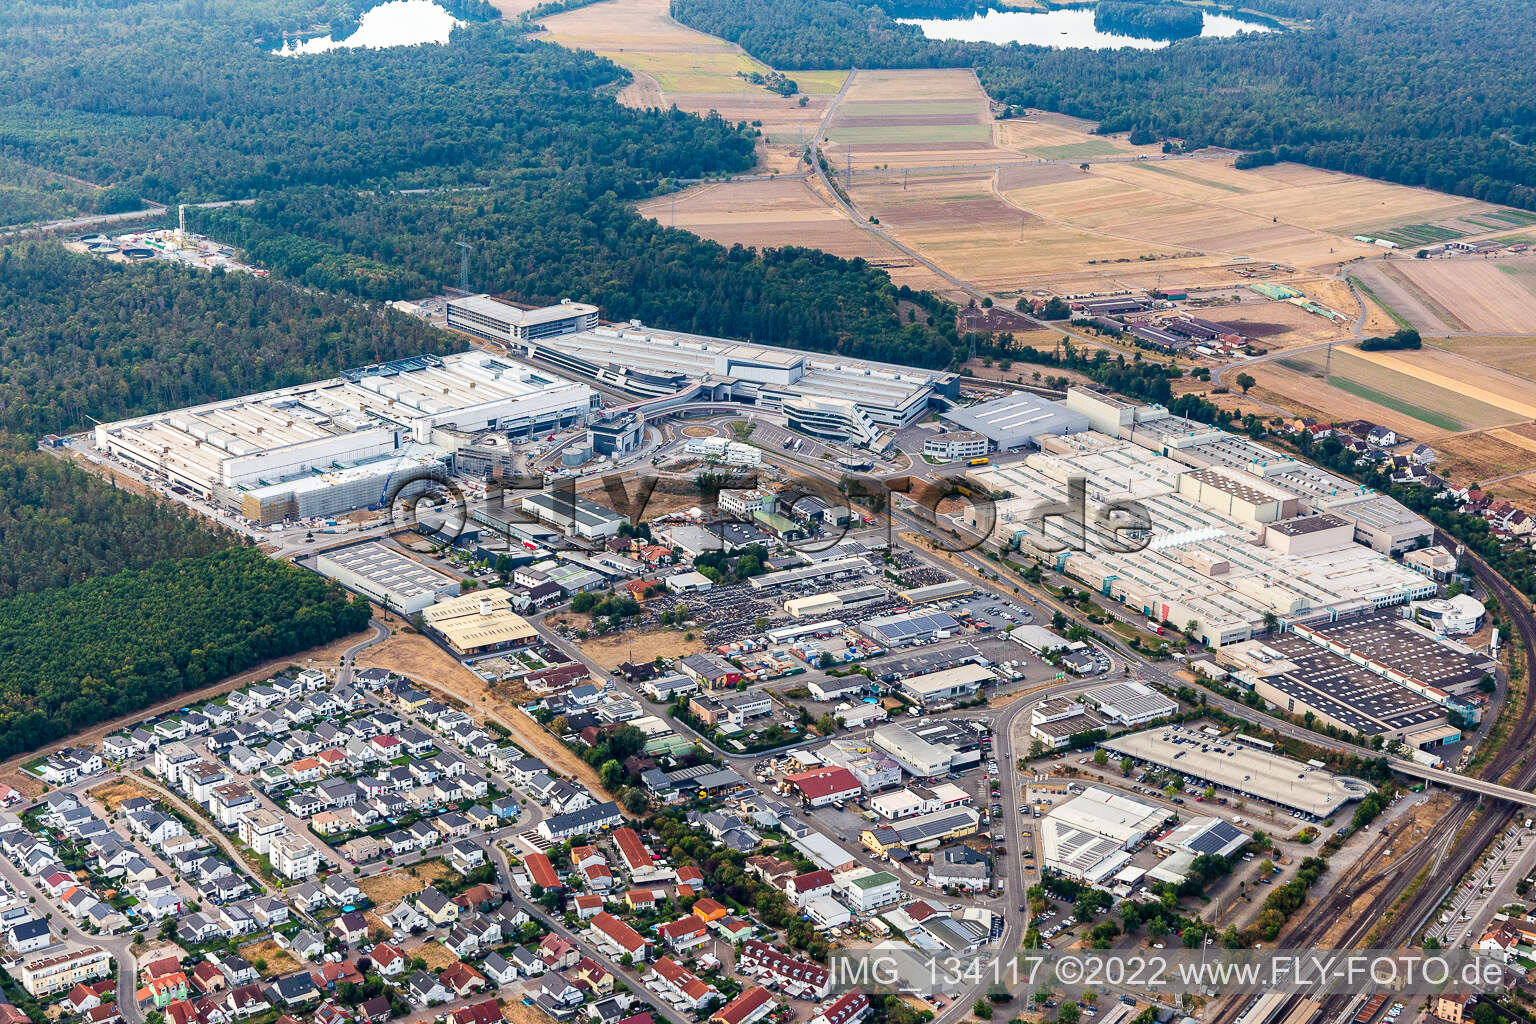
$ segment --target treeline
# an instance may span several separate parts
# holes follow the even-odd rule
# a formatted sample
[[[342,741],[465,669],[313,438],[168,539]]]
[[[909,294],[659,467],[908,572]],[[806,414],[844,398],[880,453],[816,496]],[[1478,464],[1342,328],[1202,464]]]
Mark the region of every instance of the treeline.
[[[81,429],[90,418],[108,420],[285,386],[332,375],[344,368],[427,351],[443,351],[448,340],[442,333],[406,315],[240,273],[200,272],[160,262],[125,265],[68,252],[57,244],[38,242],[0,250],[0,432],[28,435]]]
[[[1418,330],[1411,328],[1402,328],[1385,337],[1375,336],[1362,339],[1358,347],[1363,351],[1416,350],[1422,348],[1422,340]]]
[[[472,246],[470,287],[539,303],[569,298],[596,303],[611,321],[639,319],[652,326],[932,367],[949,366],[957,356],[953,306],[935,296],[894,286],[885,272],[859,259],[847,260],[814,249],[725,247],[637,215],[613,172],[594,168],[534,183],[511,183],[494,192],[417,196],[371,196],[334,188],[282,193],[249,207],[197,212],[199,228],[239,245],[262,264],[308,285],[379,299],[417,295],[453,286],[458,280],[460,252],[451,241],[462,237]],[[686,132],[697,119],[673,112],[666,117]],[[921,315],[903,320],[897,302],[914,303]]]
[[[1099,31],[1121,35],[1167,41],[1199,36],[1203,30],[1204,15],[1200,10],[1180,3],[1163,3],[1144,0],[1099,0],[1094,9],[1094,25]]]
[[[0,450],[0,550],[6,553],[0,564],[0,599],[76,583],[103,573],[147,566],[163,559],[202,555],[224,549],[235,542],[235,536],[193,516],[190,512],[127,492],[63,459],[39,453]]]
[[[320,577],[250,549],[233,549],[199,558],[171,560],[70,586],[0,602],[0,757],[10,757],[86,727],[232,675],[265,660],[286,656],[364,628],[370,615],[366,600],[350,599]]]
[[[1536,91],[1536,19],[1512,16],[1508,0],[1446,0],[1427,18],[1420,7],[1397,0],[1265,0],[1243,5],[1284,17],[1315,18],[1299,30],[1237,38],[1187,40],[1159,50],[1091,50],[927,40],[915,26],[901,25],[882,9],[845,0],[671,0],[674,17],[695,28],[729,39],[783,71],[831,67],[891,68],[974,67],[992,98],[1013,108],[1036,107],[1100,121],[1105,132],[1138,131],[1199,146],[1214,145],[1264,152],[1281,159],[1536,209],[1536,147],[1530,146]]]
[[[83,183],[64,179],[22,162],[0,156],[0,227],[92,214],[111,214],[141,208],[142,202],[133,190],[118,186],[97,190]]]

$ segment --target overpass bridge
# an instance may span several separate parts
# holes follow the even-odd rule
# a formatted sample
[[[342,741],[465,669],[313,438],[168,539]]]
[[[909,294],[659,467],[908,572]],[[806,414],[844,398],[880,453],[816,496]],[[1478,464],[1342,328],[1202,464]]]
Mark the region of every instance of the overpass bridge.
[[[1536,809],[1536,793],[1530,792],[1459,774],[1425,766],[1413,761],[1396,758],[1387,758],[1392,771],[1421,779],[1436,784],[1480,795],[1504,800]]]

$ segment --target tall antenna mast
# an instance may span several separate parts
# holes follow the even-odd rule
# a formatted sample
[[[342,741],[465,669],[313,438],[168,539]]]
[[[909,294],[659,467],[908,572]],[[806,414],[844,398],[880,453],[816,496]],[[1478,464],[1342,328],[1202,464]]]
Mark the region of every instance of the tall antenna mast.
[[[469,295],[468,279],[469,275],[469,254],[472,247],[461,239],[454,242],[461,250],[459,289],[462,295]]]

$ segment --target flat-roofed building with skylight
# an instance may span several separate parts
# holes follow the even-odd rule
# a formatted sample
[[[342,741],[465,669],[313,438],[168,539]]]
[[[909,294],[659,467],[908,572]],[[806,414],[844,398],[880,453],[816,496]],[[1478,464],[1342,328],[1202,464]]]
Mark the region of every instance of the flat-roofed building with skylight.
[[[536,340],[594,328],[598,325],[598,306],[568,301],[548,307],[526,309],[497,300],[485,295],[474,295],[448,301],[446,314],[448,326],[486,339],[508,344]]]
[[[370,541],[322,552],[315,557],[317,571],[397,613],[409,616],[430,607],[440,599],[455,597],[460,593],[460,581],[429,568],[401,552],[376,541]]]
[[[592,388],[484,352],[474,351],[445,356],[423,355],[349,370],[335,378],[212,403],[97,425],[93,446],[225,507],[266,523],[290,516],[333,514],[382,502],[393,485],[442,470],[464,434],[492,430],[517,437],[583,422],[601,402]]]
[[[828,439],[879,448],[889,443],[892,434],[926,415],[938,399],[957,394],[957,376],[947,372],[661,330],[633,323],[625,326],[601,326],[520,344],[520,353],[565,372],[640,397],[676,397],[678,402],[739,402],[785,413],[794,428]]]

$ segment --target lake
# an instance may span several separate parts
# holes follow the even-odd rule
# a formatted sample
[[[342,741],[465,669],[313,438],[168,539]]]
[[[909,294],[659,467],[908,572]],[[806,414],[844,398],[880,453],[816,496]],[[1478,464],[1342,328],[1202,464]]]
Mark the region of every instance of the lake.
[[[369,48],[373,49],[426,44],[447,44],[453,29],[460,23],[433,0],[390,0],[369,10],[360,17],[358,29],[351,35],[339,41],[328,35],[302,40],[290,40],[273,53],[292,56],[314,54],[347,48]]]
[[[1071,48],[1110,49],[1117,48],[1156,49],[1168,46],[1168,42],[1102,32],[1095,27],[1093,8],[1068,8],[1041,12],[989,10],[984,14],[962,19],[903,19],[904,23],[918,25],[927,38],[935,39],[1004,44],[1011,42],[1047,46],[1058,49]],[[1204,12],[1201,37],[1212,38],[1232,37],[1244,33],[1266,33],[1273,30],[1267,26],[1224,15]]]

